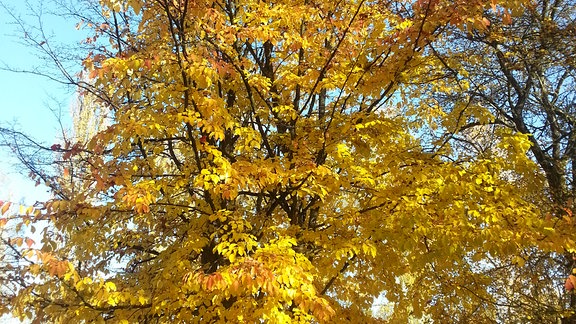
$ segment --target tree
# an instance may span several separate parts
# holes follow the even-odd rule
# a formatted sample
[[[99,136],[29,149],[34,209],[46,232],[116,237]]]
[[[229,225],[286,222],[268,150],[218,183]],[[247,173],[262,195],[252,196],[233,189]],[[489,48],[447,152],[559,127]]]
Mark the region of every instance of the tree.
[[[58,196],[22,219],[24,223],[45,222],[41,248],[35,249],[14,238],[6,243],[22,254],[17,270],[24,274],[18,288],[7,300],[14,314],[52,322],[88,321],[135,322],[325,322],[336,319],[354,323],[376,321],[369,309],[378,296],[392,304],[387,320],[429,319],[440,321],[494,320],[498,306],[490,289],[493,278],[482,271],[486,259],[522,261],[517,249],[527,247],[549,250],[573,249],[574,242],[558,234],[535,198],[544,188],[526,185],[525,179],[537,179],[536,165],[525,155],[531,144],[529,135],[505,130],[493,135],[498,148],[481,155],[464,153],[446,144],[430,150],[422,134],[430,125],[429,110],[408,109],[421,94],[409,92],[412,81],[424,80],[423,70],[436,56],[430,44],[448,38],[449,25],[471,31],[489,26],[484,11],[492,4],[501,6],[506,13],[522,13],[521,2],[419,1],[296,1],[288,5],[283,2],[229,1],[108,1],[100,1],[103,23],[95,24],[96,38],[110,36],[110,45],[88,55],[82,63],[90,81],[78,82],[101,112],[109,111],[110,125],[90,137],[52,147],[68,170],[50,181]],[[447,124],[458,125],[458,119],[442,118]]]

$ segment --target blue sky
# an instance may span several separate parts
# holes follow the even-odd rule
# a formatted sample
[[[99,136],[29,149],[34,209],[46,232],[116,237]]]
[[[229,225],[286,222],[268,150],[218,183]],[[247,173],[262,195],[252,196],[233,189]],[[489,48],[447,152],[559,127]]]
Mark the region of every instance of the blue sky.
[[[9,72],[0,69],[0,93],[3,97],[0,101],[0,127],[7,127],[13,126],[43,143],[50,145],[58,141],[61,133],[59,124],[56,115],[60,113],[65,124],[70,125],[70,104],[73,99],[74,89],[62,85],[43,77],[30,74]],[[76,22],[49,14],[56,9],[50,5],[50,1],[33,0],[27,2],[20,0],[0,0],[0,65],[22,70],[30,70],[39,67],[45,69],[49,66],[38,57],[38,51],[24,44],[25,33],[14,23],[14,19],[1,4],[9,8],[13,13],[27,23],[33,26],[38,26],[39,19],[32,12],[42,10],[42,22],[45,34],[51,39],[50,44],[74,44],[83,38],[83,33],[75,29]],[[31,181],[24,176],[18,174],[14,168],[15,161],[6,155],[6,151],[0,151],[0,200],[24,201],[30,203],[48,198],[45,188],[36,188]]]

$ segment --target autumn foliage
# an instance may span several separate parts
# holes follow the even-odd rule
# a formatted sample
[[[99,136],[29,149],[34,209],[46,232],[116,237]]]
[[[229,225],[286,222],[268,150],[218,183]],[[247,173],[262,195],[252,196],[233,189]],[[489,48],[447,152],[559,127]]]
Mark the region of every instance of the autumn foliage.
[[[398,323],[427,318],[440,322],[463,321],[472,316],[479,322],[491,320],[499,306],[488,288],[492,278],[481,271],[492,257],[522,266],[525,261],[517,252],[525,247],[551,252],[573,251],[574,243],[567,234],[574,222],[570,215],[546,217],[544,181],[536,165],[526,153],[532,145],[528,134],[502,128],[492,133],[493,144],[481,155],[463,150],[444,138],[436,142],[431,133],[460,128],[469,122],[480,126],[494,121],[494,115],[486,108],[454,102],[449,111],[418,106],[422,93],[409,91],[416,84],[436,85],[430,78],[430,62],[438,62],[429,44],[447,41],[451,27],[470,34],[489,28],[488,12],[505,24],[522,13],[523,1],[474,0],[362,1],[305,0],[301,1],[101,0],[103,22],[96,24],[94,42],[111,40],[83,61],[81,94],[102,110],[102,129],[75,142],[52,146],[62,168],[61,176],[50,180],[55,198],[21,214],[3,209],[3,226],[19,223],[20,228],[7,243],[21,258],[2,278],[4,311],[43,322],[183,323],[332,322],[368,323],[379,318]],[[39,242],[27,241],[30,225],[41,231]],[[376,312],[374,304],[388,304],[386,311]]]

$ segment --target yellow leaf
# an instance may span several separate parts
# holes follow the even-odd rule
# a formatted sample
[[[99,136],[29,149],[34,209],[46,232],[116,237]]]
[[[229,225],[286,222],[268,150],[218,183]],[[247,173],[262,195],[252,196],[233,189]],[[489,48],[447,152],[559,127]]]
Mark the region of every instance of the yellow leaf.
[[[116,291],[117,287],[116,286],[113,282],[106,282],[105,285],[106,290],[109,291]]]
[[[145,297],[142,296],[138,297],[138,300],[141,305],[145,305],[148,301],[149,300]]]

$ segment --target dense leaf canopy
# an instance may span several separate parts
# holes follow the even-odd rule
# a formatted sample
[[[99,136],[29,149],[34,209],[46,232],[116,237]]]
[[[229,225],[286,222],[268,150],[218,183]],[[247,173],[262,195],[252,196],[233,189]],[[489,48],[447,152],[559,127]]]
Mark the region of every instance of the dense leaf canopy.
[[[505,294],[494,287],[503,278],[491,274],[502,264],[524,267],[526,252],[562,253],[574,251],[573,221],[566,188],[561,195],[552,190],[549,173],[538,158],[533,134],[541,120],[522,129],[507,105],[521,96],[499,89],[499,78],[485,79],[474,71],[501,69],[505,82],[524,75],[507,70],[524,52],[497,51],[513,42],[513,22],[523,23],[532,4],[519,1],[444,0],[378,1],[127,0],[100,0],[98,20],[81,22],[96,31],[86,44],[94,44],[77,83],[89,117],[80,114],[74,140],[52,146],[60,173],[54,177],[33,176],[49,182],[55,199],[19,213],[5,212],[3,224],[42,229],[41,243],[5,230],[3,241],[17,261],[8,263],[2,279],[2,304],[16,315],[51,322],[235,323],[350,322],[432,320],[438,323],[498,320]],[[558,300],[551,316],[569,316],[564,304]],[[468,37],[485,45],[469,48]],[[496,59],[483,61],[484,53]]]

